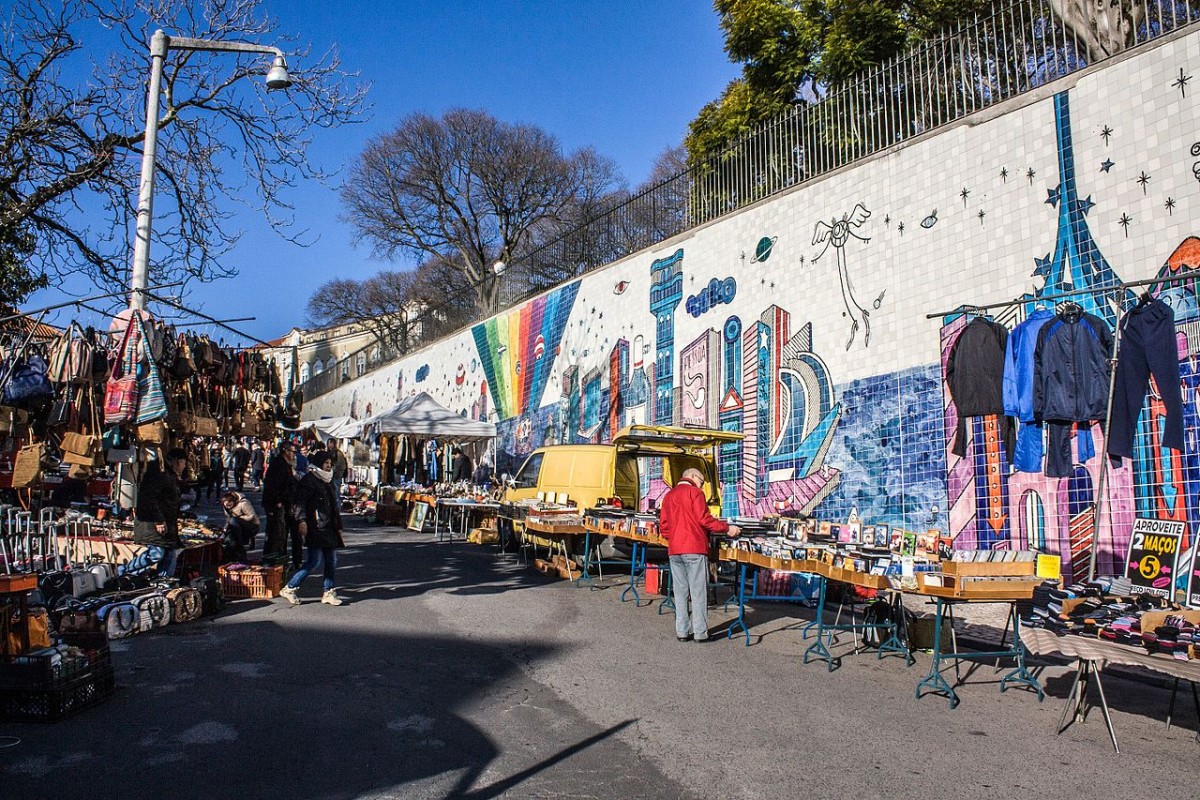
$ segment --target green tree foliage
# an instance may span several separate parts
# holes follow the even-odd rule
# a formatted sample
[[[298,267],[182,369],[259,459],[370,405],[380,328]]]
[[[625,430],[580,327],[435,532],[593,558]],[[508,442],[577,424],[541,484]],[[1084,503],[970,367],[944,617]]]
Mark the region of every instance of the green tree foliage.
[[[817,98],[825,89],[901,52],[907,45],[990,6],[982,0],[930,0],[920,3],[896,0],[715,0],[730,59],[743,65],[743,75],[731,83],[718,99],[706,105],[691,124],[686,142],[690,164],[698,164],[719,153],[763,121],[774,118],[793,105],[807,103]]]

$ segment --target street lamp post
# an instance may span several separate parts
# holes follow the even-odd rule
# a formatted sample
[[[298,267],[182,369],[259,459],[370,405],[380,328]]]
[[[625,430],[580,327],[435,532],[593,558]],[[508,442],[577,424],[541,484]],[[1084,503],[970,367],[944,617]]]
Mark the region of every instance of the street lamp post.
[[[151,67],[147,104],[144,149],[141,171],[135,241],[130,284],[130,309],[140,310],[145,307],[145,293],[148,283],[149,248],[152,225],[155,161],[156,156],[160,93],[164,60],[169,49],[220,52],[253,53],[273,55],[274,61],[266,76],[266,84],[269,90],[288,88],[291,83],[283,53],[278,48],[247,43],[218,41],[169,36],[158,29],[152,36],[150,49]]]

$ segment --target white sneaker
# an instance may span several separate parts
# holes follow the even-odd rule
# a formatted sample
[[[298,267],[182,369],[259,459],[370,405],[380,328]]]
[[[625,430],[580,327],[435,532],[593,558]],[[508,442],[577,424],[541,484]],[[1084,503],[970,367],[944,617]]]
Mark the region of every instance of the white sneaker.
[[[280,590],[280,596],[287,600],[290,603],[294,605],[299,605],[301,602],[296,589],[286,586]]]
[[[342,605],[345,602],[337,596],[336,589],[325,590],[322,596],[321,603],[336,606]]]

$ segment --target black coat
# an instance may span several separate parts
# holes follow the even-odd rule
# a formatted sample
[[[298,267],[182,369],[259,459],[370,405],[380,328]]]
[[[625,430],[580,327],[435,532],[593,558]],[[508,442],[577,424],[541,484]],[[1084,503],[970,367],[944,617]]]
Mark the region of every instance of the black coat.
[[[958,422],[952,453],[965,457],[967,439],[966,418],[998,414],[1000,431],[1010,454],[1014,451],[1014,431],[1009,418],[1005,414],[1003,395],[1003,379],[1005,355],[1008,332],[1002,325],[978,316],[966,325],[951,348],[946,364],[946,383],[958,413]]]
[[[451,482],[467,481],[471,481],[473,472],[473,466],[471,458],[464,453],[460,453],[452,459]]]
[[[342,524],[338,501],[331,483],[325,482],[309,471],[299,482],[296,491],[295,511],[300,521],[307,526],[305,541],[306,546],[338,548],[345,546],[341,536]]]
[[[270,463],[266,471],[263,484],[263,505],[269,511],[274,511],[277,505],[282,504],[286,509],[294,503],[297,484],[298,482],[292,467],[282,455],[277,455]]]
[[[136,520],[147,525],[139,526],[135,540],[142,544],[179,546],[178,522],[181,505],[181,490],[178,482],[174,476],[155,465],[149,467],[139,486],[135,512]],[[164,524],[165,530],[161,535],[153,527],[159,524]]]

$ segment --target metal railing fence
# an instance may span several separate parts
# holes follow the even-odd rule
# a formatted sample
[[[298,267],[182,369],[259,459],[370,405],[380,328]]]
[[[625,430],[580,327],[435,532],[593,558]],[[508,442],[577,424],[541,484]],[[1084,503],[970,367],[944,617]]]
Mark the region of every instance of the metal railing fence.
[[[420,332],[403,351],[388,347],[368,365],[368,372],[459,328],[516,305],[563,282],[910,139],[1197,22],[1200,17],[1200,0],[1126,0],[1088,19],[1065,20],[1059,10],[1092,7],[1063,0],[1020,0],[993,4],[990,12],[954,26],[840,85],[817,88],[818,100],[797,106],[752,131],[718,155],[614,204],[610,209],[518,256],[501,277],[490,277],[463,292],[491,300],[475,314],[464,313],[464,293],[430,306],[420,318]],[[357,374],[355,352],[333,369],[302,383],[306,398],[321,396]]]

